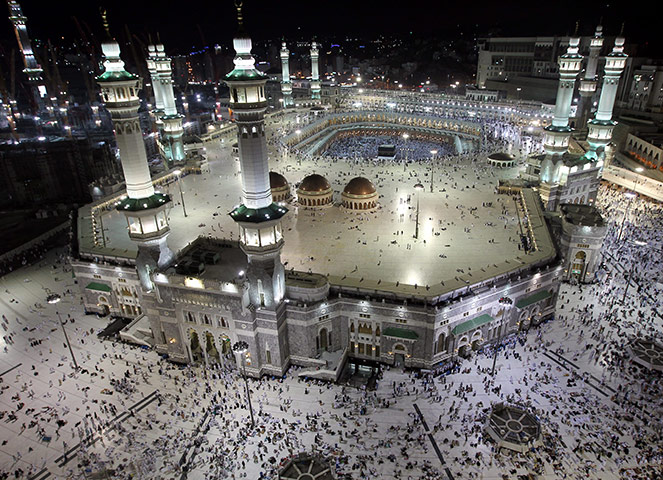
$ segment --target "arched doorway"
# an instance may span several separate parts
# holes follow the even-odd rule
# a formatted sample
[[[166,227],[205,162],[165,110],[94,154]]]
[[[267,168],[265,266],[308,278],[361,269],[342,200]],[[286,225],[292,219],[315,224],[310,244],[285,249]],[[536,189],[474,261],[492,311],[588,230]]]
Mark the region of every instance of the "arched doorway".
[[[201,361],[204,357],[198,334],[195,330],[191,329],[189,332],[190,340],[190,348],[192,359],[194,363]]]
[[[443,352],[446,350],[445,339],[445,334],[441,332],[438,336],[436,348],[436,352],[434,353],[438,354]]]
[[[205,332],[206,340],[206,350],[208,358],[208,362],[213,362],[220,363],[220,357],[218,349],[216,347],[215,341],[213,335],[209,332]]]
[[[407,350],[405,346],[401,344],[395,344],[393,348],[394,350],[394,367],[405,367],[405,357],[407,354]]]
[[[319,333],[319,349],[322,351],[327,351],[328,349],[328,332],[326,328],[322,328]]]

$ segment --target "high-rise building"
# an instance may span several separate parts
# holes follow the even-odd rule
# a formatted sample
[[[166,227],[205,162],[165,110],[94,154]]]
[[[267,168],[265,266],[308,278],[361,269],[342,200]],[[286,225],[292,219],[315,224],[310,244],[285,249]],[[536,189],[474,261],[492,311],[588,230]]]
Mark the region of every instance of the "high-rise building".
[[[31,96],[31,101],[34,113],[37,114],[45,110],[45,101],[48,97],[47,90],[43,78],[43,70],[36,58],[32,46],[30,38],[27,32],[27,18],[23,15],[21,7],[18,2],[12,0],[8,2],[10,13],[10,19],[14,27],[15,34],[22,54],[24,66],[23,72],[26,74],[30,88]]]

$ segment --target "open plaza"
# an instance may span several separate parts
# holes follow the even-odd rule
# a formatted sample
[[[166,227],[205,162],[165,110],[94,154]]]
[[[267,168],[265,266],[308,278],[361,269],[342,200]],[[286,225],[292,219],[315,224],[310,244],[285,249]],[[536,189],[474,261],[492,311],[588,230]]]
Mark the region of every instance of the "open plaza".
[[[584,46],[577,32],[566,40],[551,70],[558,79],[555,107],[470,88],[465,96],[376,88],[320,80],[320,43],[310,42],[311,77],[293,85],[286,42],[272,49],[282,62],[280,78],[253,57],[253,41],[244,28],[243,3],[237,0],[233,67],[223,78],[230,120],[221,121],[218,85],[211,123],[200,119],[204,133],[184,137],[191,111],[177,112],[171,61],[161,43],[147,45],[147,69],[154,101],[142,117],[145,92],[141,77],[128,71],[103,9],[103,63],[95,79],[124,183],[97,183],[93,201],[70,211],[68,239],[55,247],[34,239],[3,258],[0,291],[0,479],[300,480],[609,479],[663,479],[663,277],[663,215],[659,166],[641,155],[625,162],[613,113],[619,80],[627,65],[623,32],[611,39],[598,89],[602,26]],[[33,56],[19,4],[10,1],[11,16],[36,100],[40,100],[41,68]],[[582,70],[581,101],[573,98],[577,78]]]

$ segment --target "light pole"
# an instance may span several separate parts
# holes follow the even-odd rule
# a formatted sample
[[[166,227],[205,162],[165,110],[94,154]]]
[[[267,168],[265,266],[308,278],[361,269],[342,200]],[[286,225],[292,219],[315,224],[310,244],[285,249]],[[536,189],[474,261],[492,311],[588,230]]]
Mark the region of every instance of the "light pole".
[[[299,144],[301,137],[302,130],[298,129],[294,132],[297,134],[297,143]],[[301,154],[299,154],[298,156],[297,154],[298,165],[301,166]]]
[[[434,149],[430,150],[431,156],[432,154],[431,163],[431,177],[430,188],[430,192],[433,193],[433,185],[434,169],[436,158],[436,156],[438,152],[438,150]]]
[[[416,210],[415,223],[415,231],[414,238],[418,240],[419,224],[419,218],[420,204],[419,193],[416,194],[417,200]],[[414,189],[419,192],[424,190],[424,186],[420,183],[418,183],[414,185]]]
[[[632,192],[627,192],[623,195],[629,199],[629,200],[625,209],[618,234],[617,243],[619,243],[621,239],[623,230],[627,216],[633,200],[637,195],[636,193]]]
[[[73,350],[69,339],[63,322],[59,312],[56,311],[56,315],[57,315],[69,350],[74,364],[76,372],[79,368],[79,367],[75,358]],[[54,293],[47,296],[47,302],[50,304],[57,304],[61,299],[60,295]]]
[[[232,347],[233,351],[242,357],[242,375],[244,379],[246,391],[247,401],[249,409],[251,420],[251,427],[254,428],[255,424],[251,401],[250,395],[250,391],[246,375],[245,368],[245,356],[248,351],[249,347],[248,343],[244,341],[237,341]]]
[[[173,173],[177,178],[177,182],[179,189],[181,200],[184,216],[186,217],[188,216],[186,211],[184,199],[183,192],[181,185],[181,177],[182,171],[178,169],[173,171]]]
[[[513,302],[512,298],[507,297],[503,297],[498,300],[500,304],[504,305],[501,319],[504,323],[504,318],[506,314],[506,310]],[[503,338],[503,334],[500,334],[498,340],[497,345],[495,345],[494,350],[493,362],[492,367],[491,374],[494,378],[498,349],[498,348]],[[499,327],[501,330],[502,326]]]
[[[409,137],[409,134],[405,133],[402,136],[405,141],[406,141],[405,150],[405,158],[403,163],[404,167],[404,173],[406,170],[406,166],[408,158],[408,152],[407,141]]]

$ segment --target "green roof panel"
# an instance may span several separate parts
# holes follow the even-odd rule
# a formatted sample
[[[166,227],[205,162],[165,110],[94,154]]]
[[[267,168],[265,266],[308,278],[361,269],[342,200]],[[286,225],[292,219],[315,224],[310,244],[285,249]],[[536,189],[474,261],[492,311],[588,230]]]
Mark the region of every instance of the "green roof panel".
[[[412,330],[402,328],[394,327],[388,327],[383,330],[383,335],[411,340],[415,340],[419,338],[418,334]]]
[[[520,299],[516,303],[517,308],[521,309],[538,302],[548,298],[552,296],[552,292],[547,290],[541,290],[536,293],[525,298]]]
[[[252,69],[240,69],[236,68],[233,70],[224,77],[224,80],[229,81],[247,81],[267,79],[267,75],[266,75],[254,68]]]
[[[288,212],[288,208],[275,204],[277,203],[273,203],[267,207],[257,209],[249,208],[242,204],[233,209],[229,214],[233,220],[239,222],[258,223],[278,219],[284,216]]]
[[[100,75],[96,77],[96,80],[102,82],[109,82],[120,81],[135,80],[139,77],[123,70],[118,72],[112,71],[106,71]]]
[[[495,319],[488,314],[484,314],[459,324],[455,326],[452,330],[452,335],[460,335],[472,330],[485,324],[489,323]]]
[[[105,284],[96,282],[90,282],[86,287],[86,289],[99,291],[106,292],[110,292],[112,291],[111,287]]]
[[[159,207],[171,201],[170,196],[166,194],[158,193],[151,195],[153,196],[138,199],[126,198],[119,203],[116,210],[123,211],[141,211]]]

